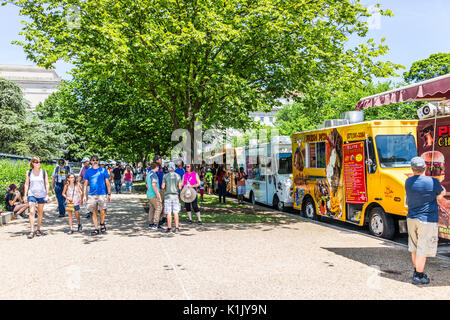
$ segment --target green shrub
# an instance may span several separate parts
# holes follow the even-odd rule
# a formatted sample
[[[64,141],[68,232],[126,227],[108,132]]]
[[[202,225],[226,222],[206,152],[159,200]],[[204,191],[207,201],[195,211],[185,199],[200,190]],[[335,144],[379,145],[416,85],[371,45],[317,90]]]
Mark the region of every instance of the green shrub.
[[[30,168],[28,160],[22,161],[14,161],[4,159],[0,161],[0,198],[1,202],[0,204],[0,208],[5,209],[4,197],[8,188],[10,184],[16,184],[20,188],[20,184],[25,182],[26,174]],[[55,166],[47,164],[41,164],[42,168],[47,171],[49,179],[49,183],[51,183],[51,175]]]

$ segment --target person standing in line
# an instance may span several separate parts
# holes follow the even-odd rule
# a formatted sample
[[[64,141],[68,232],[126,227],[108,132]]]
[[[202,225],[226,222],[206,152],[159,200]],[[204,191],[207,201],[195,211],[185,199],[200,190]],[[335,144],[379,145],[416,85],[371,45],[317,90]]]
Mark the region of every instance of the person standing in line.
[[[84,184],[84,176],[87,169],[89,169],[90,165],[90,163],[89,158],[85,157],[84,157],[81,162],[82,162],[82,167],[79,174],[79,182],[82,187]],[[87,210],[87,212],[85,218],[89,219],[90,218],[92,214],[91,212]],[[84,193],[81,198],[82,199],[84,199]],[[83,188],[82,189],[83,191]]]
[[[31,169],[27,172],[26,176],[24,196],[24,201],[29,203],[30,212],[29,216],[30,228],[30,232],[27,237],[31,239],[35,236],[41,236],[45,234],[41,232],[41,222],[42,224],[44,205],[49,201],[49,183],[47,173],[45,170],[41,169],[41,161],[39,157],[32,157],[30,164]],[[37,210],[37,229],[34,233],[34,227],[36,208]]]
[[[221,199],[223,198],[223,202],[225,205],[226,199],[226,195],[227,177],[227,173],[224,171],[222,166],[220,166],[217,173],[218,193],[219,199],[219,203],[221,203]]]
[[[164,190],[160,187],[162,187],[163,178],[164,174],[164,169],[162,163],[162,157],[158,155],[155,155],[153,162],[157,163],[159,167],[158,171],[156,173],[158,177],[158,181],[161,199],[162,209],[162,218],[159,224],[160,226],[166,223],[168,221],[167,220],[164,209]]]
[[[101,231],[102,233],[106,232],[105,218],[107,207],[107,202],[111,202],[111,187],[109,177],[107,170],[99,166],[99,158],[96,156],[92,156],[91,161],[92,167],[86,171],[85,177],[84,190],[83,194],[86,196],[83,201],[87,202],[87,207],[92,213],[92,217],[94,228],[90,235],[98,235]],[[101,229],[98,228],[98,217],[97,212],[100,212],[100,223]],[[89,200],[86,199],[88,185],[89,187]]]
[[[179,217],[178,215],[180,211],[179,192],[182,188],[181,179],[179,175],[175,171],[175,164],[171,161],[168,166],[168,173],[164,175],[163,179],[162,188],[165,194],[165,202],[164,206],[167,219],[167,224],[168,228],[166,230],[167,233],[170,233],[172,229],[172,213],[174,217],[175,227],[174,233],[179,233]]]
[[[213,194],[219,193],[218,192],[217,188],[216,190],[217,176],[217,164],[213,163],[211,166],[211,170],[213,177],[212,182],[212,186]]]
[[[159,223],[162,209],[161,197],[159,189],[158,177],[156,173],[160,167],[157,163],[153,162],[150,166],[150,172],[148,172],[146,179],[147,193],[147,197],[149,200],[149,229],[152,230],[162,231],[162,228]]]
[[[60,158],[58,161],[58,166],[54,170],[52,176],[52,192],[56,195],[58,206],[59,217],[65,217],[65,207],[66,203],[64,198],[62,195],[63,190],[66,179],[69,173],[72,173],[70,167],[66,165],[65,159]]]
[[[72,173],[68,175],[65,186],[63,192],[63,196],[66,200],[67,205],[66,207],[66,211],[68,214],[68,221],[70,229],[68,234],[73,234],[73,221],[72,213],[74,213],[78,224],[78,232],[82,232],[82,226],[79,214],[80,208],[81,203],[82,205],[82,193],[81,186],[78,182],[76,176]]]
[[[23,218],[27,218],[27,216],[23,212],[29,208],[29,204],[24,202],[21,197],[20,193],[16,192],[17,188],[16,184],[11,184],[8,188],[8,189],[5,195],[5,209],[8,211],[14,212],[13,213],[15,217],[18,215]]]
[[[237,180],[236,186],[237,184],[237,190],[238,202],[239,204],[243,204],[244,202],[244,195],[246,191],[246,183],[247,175],[245,172],[243,167],[240,167],[238,175],[236,180]]]
[[[130,166],[127,166],[125,172],[124,177],[125,187],[125,191],[129,191],[130,195],[131,194],[132,188],[132,184],[134,175],[132,171],[131,170]]]
[[[196,190],[200,185],[200,179],[198,174],[194,171],[192,171],[192,165],[186,165],[186,172],[183,177],[182,182],[183,187],[185,187],[189,186],[195,189]],[[193,209],[197,216],[198,220],[198,224],[201,225],[202,223],[200,214],[200,210],[198,206],[198,196],[196,196],[193,202],[187,203],[185,203],[185,208],[186,208],[189,220],[188,221],[189,224],[192,224],[192,218],[191,209]]]
[[[212,193],[212,187],[213,175],[210,168],[208,168],[206,173],[205,176],[207,191],[208,195],[211,195]]]
[[[121,192],[122,178],[123,170],[121,167],[119,162],[117,162],[116,167],[112,170],[116,194],[122,193]]]
[[[179,174],[181,179],[182,179],[184,175],[186,172],[186,171],[183,166],[183,161],[181,160],[180,159],[177,163],[177,168],[175,170],[176,173]]]
[[[200,197],[200,201],[203,202],[204,200],[204,196],[205,182],[205,178],[201,178],[200,176],[200,185],[199,189]]]
[[[414,175],[406,180],[405,185],[408,209],[407,219],[408,239],[408,248],[411,254],[414,271],[412,281],[413,284],[427,284],[431,281],[424,272],[427,257],[435,257],[437,252],[438,236],[438,202],[444,198],[445,194],[445,190],[437,179],[425,175],[426,165],[425,160],[420,157],[414,157],[411,161],[411,168]]]

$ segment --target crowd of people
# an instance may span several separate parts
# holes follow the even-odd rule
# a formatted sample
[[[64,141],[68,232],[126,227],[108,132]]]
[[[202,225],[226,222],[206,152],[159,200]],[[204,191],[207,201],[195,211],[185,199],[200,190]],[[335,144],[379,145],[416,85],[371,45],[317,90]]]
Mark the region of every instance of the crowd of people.
[[[189,224],[193,224],[192,211],[196,214],[198,224],[202,224],[198,198],[203,201],[205,187],[209,195],[214,192],[216,183],[220,203],[226,203],[226,187],[231,175],[222,167],[213,166],[209,168],[199,167],[197,173],[191,164],[183,165],[183,161],[171,162],[164,167],[160,156],[155,156],[149,166],[140,170],[129,165],[123,167],[120,163],[110,166],[99,161],[99,157],[94,155],[89,159],[85,157],[82,161],[83,165],[78,178],[61,158],[51,177],[51,188],[57,199],[59,216],[63,217],[68,214],[69,234],[73,234],[73,214],[78,222],[78,231],[83,231],[80,215],[80,206],[85,204],[88,211],[88,218],[92,217],[94,228],[90,235],[96,235],[106,232],[106,221],[107,203],[111,201],[111,180],[115,185],[116,193],[121,193],[121,186],[125,181],[125,190],[131,192],[133,180],[142,179],[146,182],[149,203],[148,228],[152,230],[163,231],[162,225],[167,224],[166,232],[179,233],[179,216],[182,200],[186,209]],[[430,281],[424,271],[427,258],[436,256],[438,239],[437,235],[438,201],[443,201],[446,192],[436,178],[425,176],[426,162],[420,157],[416,157],[411,160],[412,176],[406,180],[405,186],[408,209],[407,221],[409,238],[408,243],[414,268],[413,284],[428,284]],[[14,183],[10,185],[5,196],[6,209],[26,219],[25,211],[29,209],[30,232],[27,238],[43,235],[41,228],[43,218],[44,206],[49,200],[49,178],[46,171],[41,168],[41,160],[37,157],[33,157],[30,162],[30,170],[26,172],[25,183],[18,188]],[[242,167],[235,177],[237,187],[238,201],[242,203],[245,192],[245,181],[247,177]],[[35,231],[35,220],[37,220],[37,226]]]
[[[107,211],[107,203],[111,201],[111,195],[113,183],[116,194],[121,194],[125,183],[124,192],[132,193],[134,181],[145,181],[149,205],[148,228],[152,230],[179,233],[179,214],[181,210],[181,204],[180,200],[184,202],[189,224],[193,223],[193,212],[196,217],[197,224],[202,224],[199,202],[204,201],[205,189],[207,194],[217,193],[219,197],[219,203],[226,203],[226,188],[231,174],[221,166],[213,165],[207,168],[198,165],[196,172],[193,165],[189,164],[184,165],[183,161],[170,162],[163,166],[163,158],[157,154],[147,166],[117,163],[106,163],[94,155],[90,158],[83,158],[81,168],[78,176],[73,173],[71,168],[64,159],[60,159],[51,176],[47,177],[47,172],[41,168],[41,161],[39,157],[33,157],[30,162],[30,170],[26,172],[25,183],[21,186],[22,191],[18,193],[17,186],[13,184],[9,186],[5,199],[6,210],[13,212],[15,216],[29,219],[30,231],[27,236],[29,239],[43,235],[41,228],[45,203],[49,202],[50,187],[57,200],[58,217],[68,217],[69,234],[74,234],[73,217],[77,222],[77,231],[81,232],[83,228],[82,221],[80,216],[81,206],[85,205],[87,219],[91,219],[94,226],[91,236],[106,232],[106,226],[105,219]],[[246,175],[242,167],[236,178],[239,201],[243,201]],[[162,225],[167,225],[167,229],[163,229]],[[29,215],[24,214],[29,209]]]

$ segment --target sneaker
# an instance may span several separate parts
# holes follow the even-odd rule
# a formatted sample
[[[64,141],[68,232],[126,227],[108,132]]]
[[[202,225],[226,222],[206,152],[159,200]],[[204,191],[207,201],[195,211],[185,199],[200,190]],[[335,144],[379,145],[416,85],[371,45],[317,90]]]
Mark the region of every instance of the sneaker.
[[[202,225],[202,221],[198,221],[198,225]]]
[[[82,230],[82,226],[80,223],[78,226],[78,232],[81,232]]]
[[[154,230],[159,231],[163,231],[164,230],[161,226],[157,226],[157,228],[156,226]]]
[[[165,233],[171,233],[172,232],[171,228],[167,228],[165,231]]]
[[[430,280],[425,273],[420,273],[416,272],[414,277],[413,278],[412,283],[416,285],[423,284],[429,284]]]
[[[156,230],[156,226],[154,224],[150,224],[148,227],[149,230]]]
[[[193,223],[192,220],[189,220],[188,223],[191,224]]]
[[[175,233],[179,233],[180,231],[179,227],[178,229],[177,227],[174,232]]]
[[[66,233],[70,235],[73,234],[73,230],[70,230]]]
[[[63,214],[59,214],[58,217],[61,218],[65,217],[65,215]]]

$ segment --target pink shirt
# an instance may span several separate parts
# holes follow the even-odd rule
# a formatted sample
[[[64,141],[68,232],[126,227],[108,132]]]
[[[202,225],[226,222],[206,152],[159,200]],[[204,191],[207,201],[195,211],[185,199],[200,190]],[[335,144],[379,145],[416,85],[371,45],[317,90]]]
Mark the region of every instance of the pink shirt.
[[[129,172],[125,172],[124,178],[124,182],[125,181],[131,182],[132,180],[131,171]]]
[[[196,173],[194,170],[193,172],[189,173],[186,172],[184,175],[184,186],[186,186],[189,182],[189,185],[193,185],[197,184]]]

